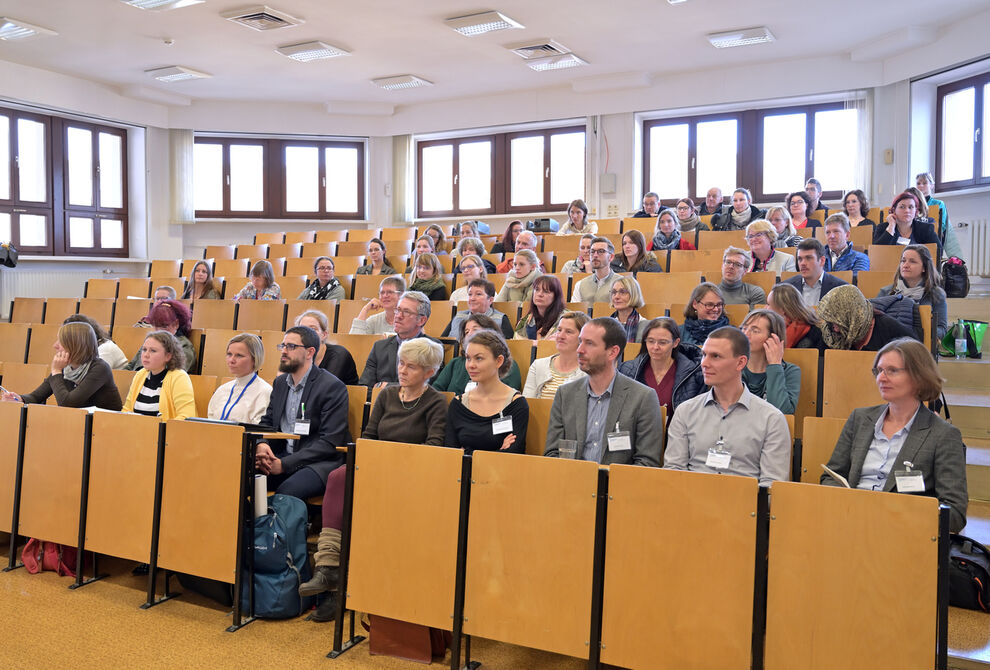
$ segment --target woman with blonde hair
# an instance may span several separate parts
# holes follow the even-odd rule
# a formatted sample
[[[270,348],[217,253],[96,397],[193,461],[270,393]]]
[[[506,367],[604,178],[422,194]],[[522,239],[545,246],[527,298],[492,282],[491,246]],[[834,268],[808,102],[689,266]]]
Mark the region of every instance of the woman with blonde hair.
[[[413,270],[413,280],[408,290],[424,292],[430,300],[447,300],[448,294],[443,275],[443,269],[436,255],[429,252],[418,254],[415,260]]]
[[[765,219],[773,226],[777,234],[777,238],[775,244],[775,248],[779,248],[796,247],[804,238],[797,234],[792,218],[787,208],[776,206],[768,209]]]
[[[142,368],[133,379],[123,407],[123,411],[159,417],[163,420],[188,418],[196,415],[194,393],[191,381],[184,369],[184,353],[175,336],[166,331],[153,331],[146,336],[140,353]]]
[[[449,301],[456,303],[461,302],[466,302],[468,299],[468,286],[470,282],[476,279],[487,279],[487,272],[481,258],[473,255],[469,255],[461,258],[457,266],[459,271],[457,281],[460,286],[451,293]]]
[[[43,404],[53,394],[60,407],[88,407],[95,406],[103,409],[119,411],[122,405],[119,392],[115,384],[110,366],[99,357],[96,333],[88,323],[74,322],[62,325],[59,329],[56,341],[53,345],[54,353],[50,368],[50,373],[33,392],[21,395],[10,391],[5,392],[0,399],[8,401]]]
[[[542,275],[539,264],[539,259],[532,250],[525,249],[516,252],[513,258],[513,268],[507,276],[504,284],[496,297],[496,301],[503,302],[528,302],[533,294],[533,282]]]
[[[264,362],[265,352],[260,338],[256,335],[248,333],[239,333],[229,340],[226,352],[226,363],[230,374],[234,379],[221,385],[214,393],[209,403],[207,417],[211,419],[226,420],[241,423],[259,424],[269,404],[272,386],[257,375]]]
[[[425,229],[424,234],[430,237],[434,242],[434,253],[441,255],[447,255],[446,244],[446,237],[441,227],[437,224],[431,224]]]
[[[200,299],[220,299],[220,295],[216,288],[209,262],[208,264],[205,260],[200,260],[195,263],[189,277],[186,289],[180,298],[194,301]]]
[[[786,338],[785,345],[789,348],[815,348],[821,350],[826,348],[820,329],[820,322],[814,310],[805,305],[799,289],[787,283],[777,283],[767,297],[768,307],[784,318]]]
[[[641,342],[643,333],[648,322],[640,316],[637,309],[645,305],[641,289],[635,278],[627,276],[620,276],[612,285],[610,291],[610,306],[615,310],[610,316],[618,321],[625,329],[627,342]]]
[[[746,240],[753,257],[753,266],[752,271],[764,271],[773,272],[779,277],[782,271],[796,272],[796,263],[793,255],[783,252],[776,252],[776,245],[778,234],[774,226],[765,219],[759,219],[746,226]]]
[[[586,376],[579,366],[577,356],[577,350],[581,328],[589,322],[590,318],[586,313],[574,311],[564,311],[558,320],[554,337],[557,351],[554,355],[534,360],[529,369],[523,394],[526,398],[541,398],[552,399],[559,387],[565,383]]]

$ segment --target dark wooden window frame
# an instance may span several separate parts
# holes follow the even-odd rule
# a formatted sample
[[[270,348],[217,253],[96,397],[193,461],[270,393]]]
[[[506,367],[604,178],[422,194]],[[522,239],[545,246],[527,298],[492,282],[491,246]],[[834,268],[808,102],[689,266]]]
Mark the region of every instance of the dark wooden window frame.
[[[499,196],[504,192],[504,186],[501,182],[504,178],[499,170],[500,156],[504,150],[504,138],[497,135],[478,135],[472,136],[417,142],[417,173],[417,217],[460,217],[469,218],[481,215],[495,214],[500,208]],[[491,185],[490,196],[491,208],[465,209],[459,206],[459,186],[460,182],[459,159],[461,145],[488,141],[491,145]],[[452,200],[453,208],[448,210],[422,210],[424,178],[422,159],[424,150],[428,148],[447,145],[452,146]]]
[[[982,160],[984,138],[987,128],[983,128],[984,105],[988,104],[984,97],[984,88],[990,81],[990,71],[939,86],[936,91],[936,127],[935,178],[939,192],[946,192],[990,185],[990,176],[986,177],[982,176],[983,169]],[[972,179],[944,182],[942,176],[942,157],[944,137],[942,132],[944,99],[948,95],[970,87],[974,87],[974,130],[973,153],[973,175]]]

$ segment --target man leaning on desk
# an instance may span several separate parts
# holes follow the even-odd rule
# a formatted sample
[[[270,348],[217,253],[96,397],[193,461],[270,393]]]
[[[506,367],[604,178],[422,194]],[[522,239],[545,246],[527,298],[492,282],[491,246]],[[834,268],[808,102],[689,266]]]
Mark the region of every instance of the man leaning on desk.
[[[297,326],[287,330],[279,347],[280,354],[279,375],[274,382],[269,405],[260,424],[279,432],[300,435],[298,440],[268,440],[258,443],[255,460],[257,472],[268,475],[268,489],[303,499],[324,493],[328,474],[344,462],[344,455],[336,451],[336,447],[345,445],[351,440],[348,428],[348,394],[346,386],[334,375],[312,364],[319,345],[319,336],[310,327]]]

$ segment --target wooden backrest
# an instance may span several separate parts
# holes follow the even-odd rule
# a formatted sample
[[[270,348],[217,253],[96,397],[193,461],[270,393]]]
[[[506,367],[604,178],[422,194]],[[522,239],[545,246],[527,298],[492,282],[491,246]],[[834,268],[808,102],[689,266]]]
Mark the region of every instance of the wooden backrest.
[[[282,277],[278,277],[276,282],[279,286],[282,299],[297,299],[306,287],[309,279],[308,275],[287,275]],[[341,284],[345,286],[345,295],[348,288],[343,277],[339,277]]]
[[[453,317],[456,304],[449,301],[431,301],[431,315],[424,328],[424,332],[431,337],[440,338],[444,329],[449,325]]]
[[[182,261],[166,259],[164,260],[152,260],[149,272],[149,277],[153,279],[168,277],[181,277],[181,269]]]
[[[269,244],[241,244],[236,246],[236,251],[235,258],[242,259],[264,259],[268,257]]]
[[[46,300],[42,298],[14,297],[10,318],[10,323],[31,323],[42,324],[44,319],[45,306]]]
[[[415,227],[386,227],[381,230],[381,235],[380,239],[387,243],[391,241],[411,241],[417,238],[417,232]]]
[[[378,237],[379,233],[378,229],[348,229],[346,240],[349,242],[361,242],[365,243],[376,237]]]
[[[152,303],[151,299],[130,299],[120,298],[115,303],[113,326],[113,335],[116,340],[117,329],[125,329],[133,327],[139,320],[147,315],[150,310]]]
[[[197,417],[207,417],[208,411],[209,403],[218,385],[218,377],[215,375],[201,375],[189,374],[193,389]]]
[[[228,342],[235,334],[246,331],[231,329],[205,329],[201,360],[201,373],[208,376],[221,377],[230,375],[226,364],[226,351]],[[254,331],[256,335],[259,331]]]
[[[858,351],[825,350],[822,417],[848,418],[853,409],[877,405],[883,402],[872,373],[872,367],[876,352]]]
[[[817,349],[801,349],[791,348],[784,351],[784,360],[799,367],[801,371],[801,379],[798,403],[795,410],[795,437],[802,437],[804,418],[817,416],[818,410],[819,353]]]
[[[870,270],[875,271],[886,271],[892,276],[893,272],[898,268],[901,256],[905,246],[893,244],[894,245],[870,245],[867,251],[870,261]],[[933,259],[937,259],[937,245],[931,243],[925,245],[929,250]]]
[[[598,234],[603,236],[614,235],[620,235],[622,227],[622,219],[618,218],[599,218],[597,219],[592,219],[597,223],[598,229]],[[569,237],[578,237],[580,236],[573,235]]]
[[[59,328],[61,324],[52,324],[48,325],[32,324],[27,361],[29,363],[47,364],[50,365],[54,354],[53,345],[57,338]]]
[[[542,456],[545,452],[546,441],[549,428],[550,414],[553,398],[527,398],[529,409],[529,417],[526,442],[526,454],[537,456]]]
[[[216,276],[228,278],[233,281],[240,279],[247,278],[250,267],[248,258],[242,258],[240,259],[224,259],[216,261],[214,271]]]
[[[803,422],[802,455],[800,466],[800,482],[818,484],[824,471],[821,466],[828,463],[847,419],[807,416]]]
[[[724,231],[711,231],[702,230],[698,232],[698,244],[697,248],[700,250],[712,250],[717,251],[721,255],[727,247],[732,246],[746,250],[748,248],[745,237],[745,229],[740,230]]]
[[[132,370],[114,369],[112,373],[114,381],[123,404],[125,402],[132,382],[138,371]]]
[[[284,239],[287,234],[279,233],[255,233],[253,240],[253,244],[279,244],[286,240]]]
[[[368,245],[366,241],[348,241],[337,243],[337,249],[336,254],[339,256],[362,256],[366,255]],[[390,253],[392,250],[387,244],[386,247]]]
[[[0,362],[22,363],[26,361],[30,328],[29,324],[13,323],[0,323]]]
[[[50,363],[25,363],[9,361],[4,361],[0,375],[2,375],[2,385],[10,391],[20,394],[30,393],[37,388],[50,372]]]
[[[315,260],[322,256],[332,257],[336,255],[337,242],[310,242],[302,245],[299,257],[312,259],[307,271],[312,271]]]
[[[335,333],[328,338],[330,342],[343,346],[350,352],[354,360],[357,372],[359,377],[363,371],[372,348],[377,341],[384,338],[380,335],[373,335],[341,333]]]
[[[648,242],[654,237],[656,226],[657,217],[631,217],[623,219],[622,226],[622,232],[623,234],[632,230],[636,230],[640,231]]]
[[[231,300],[199,300],[194,307],[192,317],[192,327],[204,329],[230,329],[234,327],[236,303]]]
[[[767,296],[776,284],[777,277],[775,272],[770,272],[760,271],[758,272],[747,272],[743,278],[744,282],[757,286],[763,289]]]
[[[96,278],[87,280],[84,293],[85,297],[102,298],[116,298],[117,295],[118,279]],[[149,280],[145,279],[146,284]]]
[[[348,397],[348,428],[352,441],[355,441],[361,437],[364,425],[364,412],[367,399],[367,387],[358,385],[347,385]],[[372,396],[372,404],[374,401],[375,396]]]
[[[670,252],[669,271],[672,273],[689,271],[694,272],[699,272],[707,277],[713,277],[716,284],[721,280],[722,250],[703,250],[699,251],[681,250],[674,250]]]
[[[236,322],[234,327],[238,330],[285,330],[285,318],[286,304],[284,300],[271,301],[243,300],[238,303]]]
[[[552,252],[557,256],[562,257],[558,264],[562,267],[564,262],[576,257],[578,252],[581,236],[565,235],[567,236],[543,236],[543,251],[548,252]]]
[[[377,297],[379,292],[379,286],[382,280],[387,276],[402,276],[400,275],[355,275],[353,281],[352,298],[355,300],[365,300]]]
[[[679,303],[686,302],[694,289],[702,281],[700,270],[663,273],[639,273],[636,279],[639,283],[645,300],[651,303]]]
[[[140,327],[126,326],[122,325],[114,329],[113,340],[130,360],[137,354],[147,336],[154,329]]]
[[[269,245],[269,259],[297,257],[301,257],[302,253],[302,243],[280,243]]]
[[[205,247],[204,258],[212,258],[216,260],[227,260],[235,258],[235,245],[209,245]]]
[[[284,243],[307,243],[315,241],[316,231],[295,231],[293,232],[286,232],[284,236]],[[255,243],[262,243],[266,240],[255,240]]]
[[[11,533],[11,523],[13,516],[16,467],[18,459],[19,439],[25,407],[19,403],[7,402],[0,402],[0,425],[4,426],[8,439],[0,440],[0,471],[7,474],[0,479],[0,532]],[[2,364],[0,364],[0,374],[2,374]]]
[[[121,278],[118,282],[118,291],[117,296],[123,300],[130,297],[143,298],[151,298],[152,282],[151,278]],[[98,296],[90,296],[88,292],[86,297],[100,297]],[[104,296],[107,297],[115,297],[113,296]]]
[[[84,298],[79,300],[78,313],[84,315],[88,316],[104,327],[109,332],[112,323],[115,304],[115,300],[110,298]]]
[[[512,339],[507,341],[508,347],[512,358],[516,363],[519,368],[521,380],[525,383],[532,360],[534,341],[527,339]]]
[[[354,319],[358,316],[361,310],[367,302],[366,300],[344,300],[339,302],[337,312],[336,325],[330,323],[335,332],[345,333],[349,333]],[[368,316],[381,312],[383,310],[376,310],[369,313]]]
[[[345,241],[347,238],[348,230],[326,230],[324,231],[316,231],[315,237],[314,241],[319,243],[324,242],[338,242]]]
[[[46,302],[46,307],[44,319],[44,324],[55,325],[61,325],[65,318],[78,312],[78,299],[74,298],[48,298]]]
[[[866,226],[856,226],[850,229],[849,239],[855,247],[869,247],[872,243],[874,228],[868,225]]]
[[[153,283],[152,292],[159,286],[168,286],[175,290],[176,296],[179,297],[184,293],[185,287],[185,279],[181,277],[162,277],[154,279]]]
[[[348,275],[356,275],[357,269],[365,264],[365,256],[361,255],[359,256],[339,256],[334,258],[335,268],[335,273],[337,276]],[[312,270],[312,263],[310,263],[310,270]]]
[[[743,320],[750,310],[749,306],[745,304],[727,304],[724,308],[724,313],[729,319],[730,324],[740,328]]]
[[[893,276],[893,272],[884,270],[859,271],[856,278],[856,284],[867,299],[878,297],[880,289],[891,284]]]

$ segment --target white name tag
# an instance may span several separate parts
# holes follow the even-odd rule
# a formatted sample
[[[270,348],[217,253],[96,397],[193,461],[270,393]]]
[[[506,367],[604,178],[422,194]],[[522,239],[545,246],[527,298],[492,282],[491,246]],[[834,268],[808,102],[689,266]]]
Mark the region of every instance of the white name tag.
[[[723,451],[718,451],[714,449],[709,449],[706,461],[706,466],[717,470],[728,469],[731,458],[731,453]]]
[[[912,471],[908,473],[895,473],[896,487],[898,492],[905,493],[921,493],[925,492],[925,486],[922,473],[918,471]]]
[[[297,420],[294,425],[293,432],[300,435],[305,436],[309,435],[310,426],[310,422],[307,420]]]
[[[513,427],[512,416],[506,417],[498,417],[492,421],[492,428],[494,436],[495,435],[513,432]]]
[[[630,434],[626,431],[619,432],[607,434],[608,446],[609,451],[624,451],[631,450],[631,441]]]

